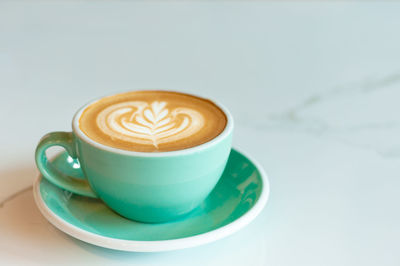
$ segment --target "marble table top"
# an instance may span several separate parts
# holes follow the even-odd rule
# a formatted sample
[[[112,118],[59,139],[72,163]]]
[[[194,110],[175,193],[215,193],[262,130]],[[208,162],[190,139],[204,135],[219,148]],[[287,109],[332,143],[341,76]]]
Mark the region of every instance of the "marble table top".
[[[37,1],[8,2],[2,1],[0,5],[0,237],[1,265],[24,264],[169,265],[400,265],[400,35],[400,3],[346,2],[329,3],[307,2],[194,2],[62,1],[53,2]],[[218,99],[232,111],[236,123],[234,146],[250,154],[264,166],[270,178],[271,194],[269,203],[256,220],[239,232],[223,240],[191,249],[153,254],[119,252],[93,246],[67,236],[48,223],[34,204],[31,186],[38,174],[33,159],[34,149],[41,136],[50,131],[62,130],[70,131],[72,115],[84,103],[101,95],[138,88],[164,88],[196,93]]]

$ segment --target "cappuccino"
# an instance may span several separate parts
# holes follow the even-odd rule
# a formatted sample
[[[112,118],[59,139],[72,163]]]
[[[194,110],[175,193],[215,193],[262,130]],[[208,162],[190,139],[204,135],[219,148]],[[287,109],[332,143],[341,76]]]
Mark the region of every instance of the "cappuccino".
[[[83,112],[79,120],[79,127],[83,133],[93,140],[104,145],[125,150],[143,152],[162,152],[180,150],[197,146],[213,139],[222,133],[227,123],[227,118],[223,111],[211,101],[198,97],[182,93],[165,91],[132,91],[103,98],[89,105]]]

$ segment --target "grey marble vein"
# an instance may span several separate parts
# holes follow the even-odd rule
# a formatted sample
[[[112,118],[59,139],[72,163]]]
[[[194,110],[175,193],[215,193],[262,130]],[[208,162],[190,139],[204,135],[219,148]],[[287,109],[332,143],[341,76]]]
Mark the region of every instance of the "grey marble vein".
[[[4,199],[0,202],[0,208],[2,208],[8,203],[15,199],[26,192],[31,190],[32,189],[32,185],[28,187],[14,193]]]
[[[383,77],[372,79],[367,79],[354,83],[334,87],[323,92],[313,94],[307,98],[291,107],[281,112],[265,114],[263,119],[256,119],[248,122],[250,126],[260,130],[272,130],[295,131],[304,132],[316,136],[324,136],[346,145],[359,148],[373,151],[384,157],[391,158],[396,157],[400,157],[400,143],[384,145],[370,141],[366,143],[361,143],[352,137],[345,137],[347,135],[365,131],[381,131],[400,130],[400,121],[379,121],[381,122],[371,121],[363,122],[355,121],[350,125],[343,126],[329,124],[323,116],[316,114],[303,114],[307,111],[314,107],[322,106],[328,102],[340,100],[350,96],[357,97],[355,100],[377,91],[392,88],[391,86],[398,84],[400,90],[400,73],[394,73]]]

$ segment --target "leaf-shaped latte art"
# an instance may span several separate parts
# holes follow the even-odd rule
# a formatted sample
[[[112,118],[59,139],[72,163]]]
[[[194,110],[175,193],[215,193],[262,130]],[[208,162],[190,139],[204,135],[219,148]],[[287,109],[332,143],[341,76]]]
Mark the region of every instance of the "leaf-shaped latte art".
[[[195,110],[188,108],[179,107],[172,110],[167,108],[167,102],[163,102],[156,101],[149,103],[142,101],[130,101],[109,106],[99,113],[97,117],[97,125],[102,132],[114,138],[134,143],[154,145],[157,149],[159,144],[172,142],[189,137],[199,131],[204,125],[204,118],[202,114]]]

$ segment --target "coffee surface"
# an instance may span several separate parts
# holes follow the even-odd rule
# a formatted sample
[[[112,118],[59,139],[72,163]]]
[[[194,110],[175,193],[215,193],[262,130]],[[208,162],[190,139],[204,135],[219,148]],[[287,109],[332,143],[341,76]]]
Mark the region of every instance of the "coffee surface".
[[[227,123],[227,118],[223,111],[210,101],[205,99],[182,93],[163,91],[133,91],[103,98],[89,105],[83,112],[79,120],[79,128],[91,139],[99,143],[112,147],[130,151],[151,152],[159,152],[180,150],[192,147],[208,142],[220,134],[224,129]]]

